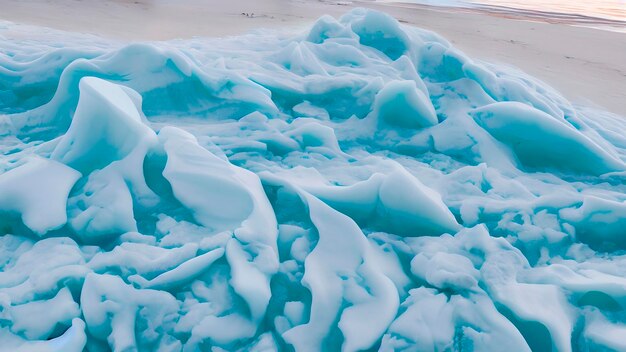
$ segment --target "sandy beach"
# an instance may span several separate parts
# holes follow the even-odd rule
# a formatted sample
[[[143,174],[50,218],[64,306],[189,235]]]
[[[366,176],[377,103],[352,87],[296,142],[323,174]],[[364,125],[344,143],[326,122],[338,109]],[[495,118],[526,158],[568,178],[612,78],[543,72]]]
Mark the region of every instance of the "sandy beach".
[[[626,34],[573,26],[561,23],[548,23],[496,12],[442,8],[404,4],[381,4],[364,1],[340,2],[277,0],[265,1],[261,4],[255,0],[207,1],[194,0],[176,1],[167,0],[115,1],[68,0],[59,1],[43,0],[0,0],[0,20],[23,24],[43,26],[69,31],[89,33],[104,37],[131,41],[160,40],[198,36],[227,36],[240,34],[259,28],[286,28],[297,32],[323,14],[339,16],[353,7],[368,7],[387,12],[404,23],[435,31],[472,57],[490,62],[515,66],[551,85],[575,103],[600,107],[621,115],[626,115]]]

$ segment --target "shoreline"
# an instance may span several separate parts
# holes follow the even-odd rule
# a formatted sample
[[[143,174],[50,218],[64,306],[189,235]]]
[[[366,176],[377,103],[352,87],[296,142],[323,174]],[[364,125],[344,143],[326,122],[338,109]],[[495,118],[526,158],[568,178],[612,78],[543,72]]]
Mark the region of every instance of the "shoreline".
[[[90,1],[63,0],[52,3],[42,0],[23,2],[16,0],[0,0],[0,21],[46,27],[64,31],[86,33],[109,39],[128,41],[147,41],[197,37],[218,37],[238,35],[261,28],[298,32],[325,13],[337,18],[353,7],[365,7],[387,12],[404,24],[420,27],[437,33],[474,59],[500,65],[513,66],[545,82],[576,104],[600,108],[626,117],[626,37],[620,33],[559,23],[548,23],[472,10],[412,4],[355,1],[350,4],[294,0],[269,0],[262,3],[252,0],[234,0],[227,2],[194,0],[174,1],[170,0],[106,1],[95,3]],[[0,36],[8,35],[0,29]]]
[[[429,8],[441,8],[447,11],[470,12],[505,18],[554,24],[561,24],[603,30],[620,33],[626,33],[626,21],[622,20],[564,12],[538,10],[512,7],[503,5],[498,5],[475,3],[460,3],[459,6],[449,5],[435,5],[415,3],[399,0],[397,1],[388,1],[383,3],[408,7]]]

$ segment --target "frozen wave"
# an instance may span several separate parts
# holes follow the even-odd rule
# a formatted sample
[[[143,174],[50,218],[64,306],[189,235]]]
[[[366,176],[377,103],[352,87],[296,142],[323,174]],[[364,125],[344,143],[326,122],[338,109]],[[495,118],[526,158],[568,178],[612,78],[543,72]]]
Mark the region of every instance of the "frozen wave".
[[[434,33],[402,26],[385,14],[356,8],[338,20],[324,16],[303,35],[259,34],[220,40],[192,40],[146,44],[57,45],[43,42],[2,42],[0,61],[0,269],[0,345],[16,350],[71,351],[186,350],[442,350],[511,351],[622,348],[626,303],[625,256],[626,194],[626,120],[604,112],[574,107],[550,88],[521,73],[473,61]]]

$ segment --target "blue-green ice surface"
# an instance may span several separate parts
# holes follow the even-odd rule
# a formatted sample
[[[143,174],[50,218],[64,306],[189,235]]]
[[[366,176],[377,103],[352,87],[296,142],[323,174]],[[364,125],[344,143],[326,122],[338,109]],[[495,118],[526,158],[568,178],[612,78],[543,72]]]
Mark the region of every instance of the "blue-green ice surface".
[[[522,351],[626,350],[626,118],[572,104],[544,84],[516,70],[473,61],[434,33],[404,26],[383,13],[356,9],[338,19],[323,17],[304,33],[261,32],[227,39],[196,39],[131,45],[54,32],[0,39],[0,350],[7,351]],[[17,32],[21,29],[5,23],[0,33]]]

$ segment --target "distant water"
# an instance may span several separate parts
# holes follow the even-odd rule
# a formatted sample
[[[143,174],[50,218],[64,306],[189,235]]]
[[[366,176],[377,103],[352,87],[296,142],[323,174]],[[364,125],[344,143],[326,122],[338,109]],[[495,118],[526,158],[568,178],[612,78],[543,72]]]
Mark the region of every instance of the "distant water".
[[[518,9],[529,10],[536,10],[540,11],[594,17],[611,20],[626,21],[626,0],[484,0],[482,1],[474,1],[477,3],[500,6],[504,6]]]
[[[526,11],[551,13],[563,15],[570,15],[584,17],[593,17],[606,20],[619,21],[626,21],[626,0],[465,0],[397,0],[394,2],[404,2],[444,6],[470,7],[479,6],[493,6],[502,7]]]

